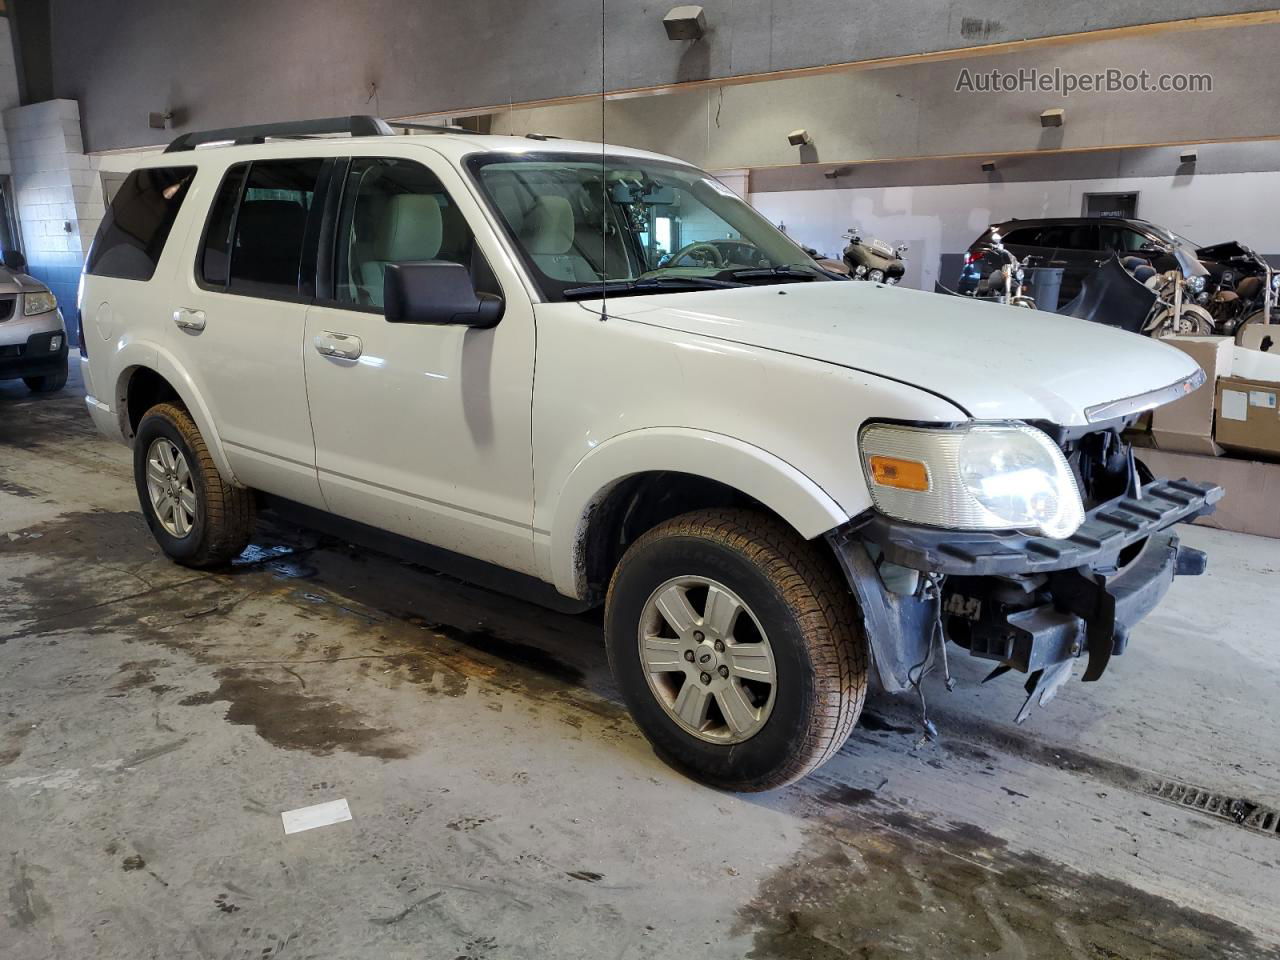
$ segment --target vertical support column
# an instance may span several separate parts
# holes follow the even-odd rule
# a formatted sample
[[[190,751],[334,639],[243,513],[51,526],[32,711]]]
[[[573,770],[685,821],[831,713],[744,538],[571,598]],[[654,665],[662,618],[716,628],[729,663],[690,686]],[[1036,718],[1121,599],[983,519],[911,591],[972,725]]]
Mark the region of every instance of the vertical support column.
[[[89,157],[84,152],[77,101],[58,99],[4,110],[4,124],[9,146],[15,204],[30,274],[45,283],[58,299],[73,339],[78,333],[76,302],[79,276],[93,233],[105,210]]]

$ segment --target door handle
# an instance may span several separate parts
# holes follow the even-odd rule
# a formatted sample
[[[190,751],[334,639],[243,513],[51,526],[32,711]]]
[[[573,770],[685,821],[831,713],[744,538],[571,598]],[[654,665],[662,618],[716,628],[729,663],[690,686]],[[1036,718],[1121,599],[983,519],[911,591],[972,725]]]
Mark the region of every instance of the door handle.
[[[363,347],[361,339],[357,336],[327,331],[323,331],[314,338],[313,343],[317,351],[324,356],[352,360],[358,359],[361,355]]]
[[[206,325],[205,311],[186,308],[180,308],[174,311],[173,320],[180,329],[189,330],[198,332],[204,329]]]

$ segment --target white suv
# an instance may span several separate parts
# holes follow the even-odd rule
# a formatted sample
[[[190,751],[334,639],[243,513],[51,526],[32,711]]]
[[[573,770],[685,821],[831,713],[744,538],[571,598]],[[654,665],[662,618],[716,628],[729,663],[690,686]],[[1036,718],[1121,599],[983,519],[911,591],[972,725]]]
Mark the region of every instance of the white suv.
[[[888,691],[913,691],[949,639],[995,668],[1026,673],[1029,698],[1048,699],[1081,658],[1094,680],[1179,573],[1201,573],[1205,556],[1180,545],[1169,526],[1210,510],[1221,489],[1145,476],[1120,433],[1144,411],[1197,387],[1204,376],[1180,351],[1088,322],[834,278],[712,176],[671,158],[599,144],[441,132],[395,135],[383,121],[359,117],[184,135],[129,176],[93,244],[82,287],[88,409],[100,430],[132,444],[141,509],[167,555],[192,567],[226,563],[248,543],[258,506],[293,509],[394,545],[430,544],[546,585],[581,608],[603,602],[609,661],[635,719],[665,759],[702,780],[730,789],[761,790],[795,780],[835,754],[860,714],[872,662]]]

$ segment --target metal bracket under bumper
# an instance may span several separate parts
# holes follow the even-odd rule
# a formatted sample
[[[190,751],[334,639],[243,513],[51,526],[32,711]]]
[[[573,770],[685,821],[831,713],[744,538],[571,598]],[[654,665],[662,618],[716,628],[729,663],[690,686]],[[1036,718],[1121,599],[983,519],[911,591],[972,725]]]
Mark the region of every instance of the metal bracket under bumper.
[[[1079,529],[1068,539],[1057,540],[1011,532],[970,532],[930,528],[898,521],[872,512],[856,530],[858,536],[881,547],[888,561],[912,569],[959,576],[1022,575],[1083,567],[1115,567],[1118,555],[1125,547],[1174,524],[1211,513],[1224,493],[1222,487],[1185,480],[1161,480],[1145,485],[1140,497],[1120,497],[1092,509]]]

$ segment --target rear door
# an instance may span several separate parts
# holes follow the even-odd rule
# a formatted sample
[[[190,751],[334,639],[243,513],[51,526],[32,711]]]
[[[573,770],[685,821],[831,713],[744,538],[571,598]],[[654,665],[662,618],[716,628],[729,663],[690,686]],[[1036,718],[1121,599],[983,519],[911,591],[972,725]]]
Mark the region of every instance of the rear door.
[[[303,354],[321,488],[332,512],[376,527],[526,573],[533,573],[533,492],[531,420],[534,364],[534,321],[531,302],[500,251],[474,197],[453,167],[423,149],[408,157],[380,154],[354,157],[334,171],[335,190],[326,221],[333,239],[321,275],[319,298],[308,314]],[[383,310],[383,276],[389,263],[435,260],[466,264],[479,291],[505,297],[505,314],[494,328],[386,322]]]
[[[172,305],[175,330],[170,341],[217,425],[227,456],[238,479],[245,484],[316,507],[324,506],[315,471],[315,450],[308,410],[301,351],[308,304],[313,296],[319,217],[319,200],[332,160],[308,158],[255,161],[233,165],[222,174],[183,297]]]

